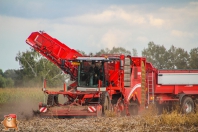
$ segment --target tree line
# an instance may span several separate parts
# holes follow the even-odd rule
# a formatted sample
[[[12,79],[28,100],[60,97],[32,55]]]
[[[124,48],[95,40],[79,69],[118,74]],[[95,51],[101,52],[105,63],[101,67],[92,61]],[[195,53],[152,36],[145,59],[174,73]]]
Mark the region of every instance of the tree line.
[[[35,51],[34,49],[30,48],[31,49],[24,52],[18,52],[15,59],[18,63],[19,61],[20,69],[9,69],[4,72],[0,69],[0,88],[9,87],[42,87],[43,80],[46,79],[48,87],[62,87],[64,81],[69,78],[69,75],[64,74],[58,67]],[[149,42],[148,47],[143,49],[141,56],[146,57],[148,62],[151,62],[156,68],[161,69],[198,69],[198,47],[192,49],[188,52],[184,49],[176,47],[172,45],[168,50],[162,45],[158,45],[153,42]],[[138,56],[138,52],[134,47],[131,51],[126,49],[122,47],[114,47],[111,49],[105,48],[95,53],[91,53],[87,54],[84,51],[78,50],[77,51],[84,55],[90,55],[92,56],[104,54],[122,54],[134,56]]]
[[[146,57],[147,61],[152,63],[156,68],[161,69],[198,69],[198,47],[191,49],[188,53],[185,49],[179,48],[178,48],[172,45],[169,49],[167,49],[162,45],[158,45],[153,43],[155,42],[149,42],[147,48],[143,49],[142,54],[143,57]]]

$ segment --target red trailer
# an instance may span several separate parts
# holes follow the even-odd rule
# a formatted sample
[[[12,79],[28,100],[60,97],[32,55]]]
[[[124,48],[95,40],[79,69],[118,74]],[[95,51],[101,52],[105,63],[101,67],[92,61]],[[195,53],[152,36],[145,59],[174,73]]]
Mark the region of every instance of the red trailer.
[[[195,105],[197,101],[198,95],[198,79],[197,81],[198,75],[198,70],[165,70],[159,69],[159,70],[155,68],[149,63],[147,63],[148,67],[150,67],[150,70],[147,69],[147,73],[148,93],[148,103],[156,103],[160,110],[165,106],[171,109],[174,107],[175,103],[179,103],[180,106],[183,113],[189,113],[194,112],[195,108]]]
[[[26,43],[28,44],[41,54],[60,68],[67,74],[70,74],[71,78],[74,82],[69,87],[64,86],[63,90],[57,91],[51,91],[46,89],[45,84],[43,88],[44,93],[48,93],[48,98],[46,103],[39,103],[39,109],[42,115],[63,116],[101,116],[106,111],[111,109],[117,112],[118,114],[125,113],[126,115],[137,114],[140,108],[144,108],[148,106],[149,103],[166,104],[170,104],[174,102],[180,102],[184,112],[187,113],[194,111],[194,104],[197,98],[198,92],[198,81],[195,80],[198,75],[198,70],[159,70],[152,66],[152,64],[146,61],[146,58],[142,57],[133,57],[120,54],[112,54],[97,56],[84,56],[75,50],[70,48],[56,39],[43,32],[34,32],[26,39]],[[59,100],[60,94],[66,98],[64,103],[60,104]]]

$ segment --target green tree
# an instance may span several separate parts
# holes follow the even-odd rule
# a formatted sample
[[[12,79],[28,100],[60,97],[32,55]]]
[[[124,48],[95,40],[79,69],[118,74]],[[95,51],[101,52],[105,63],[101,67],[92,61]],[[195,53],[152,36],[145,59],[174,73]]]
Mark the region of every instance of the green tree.
[[[110,54],[110,49],[106,48],[105,49],[101,49],[100,51],[96,53],[96,55],[109,54]]]
[[[131,55],[131,52],[130,51],[125,49],[126,48],[120,47],[113,47],[111,51],[110,50],[110,54],[120,54]]]
[[[23,69],[24,76],[25,75],[26,75],[32,78],[35,77],[37,77],[37,71],[36,66],[37,68],[37,62],[41,57],[35,50],[31,49],[30,51],[28,50],[25,52],[19,52],[15,58],[17,62],[18,60],[21,67],[21,69]]]
[[[172,45],[169,50],[165,50],[167,49],[162,45],[162,46],[154,44],[155,43],[151,42],[148,44],[148,48],[147,48],[142,51],[142,56],[146,57],[148,61],[152,63],[156,68],[161,69],[188,69],[189,67],[189,56],[188,52],[181,48],[177,48]]]
[[[144,49],[142,52],[142,56],[147,58],[147,61],[152,63],[156,68],[161,69],[166,69],[166,63],[168,59],[168,55],[166,49],[162,44],[162,46],[154,44],[154,42],[149,42],[148,44],[148,48]]]
[[[137,51],[134,47],[132,50],[132,56],[138,56],[138,52]]]
[[[10,78],[14,80],[15,80],[19,77],[18,76],[16,72],[16,70],[10,69],[6,70],[4,73],[4,77],[6,78]]]
[[[15,86],[14,85],[14,81],[9,77],[6,77],[6,73],[4,72],[3,74],[3,72],[0,68],[0,88],[11,87]]]
[[[6,86],[6,87],[10,88],[14,86],[14,82],[13,79],[9,78],[6,78],[5,82]]]
[[[175,68],[178,69],[188,69],[189,67],[189,56],[188,52],[181,48],[177,48],[175,54],[175,60],[174,58],[175,64]]]
[[[109,54],[118,54],[131,55],[131,52],[130,51],[125,49],[121,47],[113,47],[111,50],[107,48],[105,49],[101,49],[98,53],[97,51],[96,55]]]
[[[167,69],[188,69],[189,67],[189,56],[188,52],[181,48],[177,48],[172,45],[168,51],[168,58],[167,65]]]
[[[190,50],[189,55],[189,59],[190,57],[189,62],[189,67],[192,69],[198,69],[198,47],[196,48],[194,48]]]
[[[17,69],[19,70],[15,70],[16,76],[16,78],[12,80],[14,80],[14,87],[20,87],[25,86],[22,84],[26,81],[23,80],[23,74],[24,76],[23,69]]]
[[[47,79],[48,81],[48,86],[51,87],[57,87],[63,84],[63,82],[65,75],[60,73],[62,73],[62,72],[57,66],[42,56],[32,49],[29,52],[28,50],[25,52],[19,52],[16,57],[16,61],[19,61],[21,68],[17,73],[18,73],[20,80],[17,81],[18,83],[21,82],[22,86],[25,87],[41,86],[44,79]]]
[[[176,63],[175,65],[176,59],[176,50],[177,50],[175,46],[174,48],[173,44],[167,52],[168,52],[168,59],[166,63],[167,67],[167,69],[176,69]]]
[[[68,76],[67,74],[63,73],[63,71],[54,64],[48,60],[44,58],[43,58],[39,60],[38,65],[37,72],[38,70],[38,76],[41,77],[41,80],[45,79],[48,80],[48,85],[51,87],[55,87],[62,86],[62,85],[64,81]]]
[[[6,80],[1,74],[0,76],[0,88],[5,88],[6,86]]]
[[[0,71],[0,75],[3,76],[4,76],[4,74],[1,68]]]
[[[81,50],[76,50],[83,55],[87,56],[86,55],[86,53],[85,52]]]

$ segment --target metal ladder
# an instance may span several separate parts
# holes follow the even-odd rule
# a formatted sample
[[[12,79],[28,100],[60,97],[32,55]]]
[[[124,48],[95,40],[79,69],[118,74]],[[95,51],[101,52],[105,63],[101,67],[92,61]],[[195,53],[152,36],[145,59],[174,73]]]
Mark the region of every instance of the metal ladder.
[[[125,59],[124,68],[124,86],[126,87],[130,87],[131,85],[131,62],[130,58],[126,57]]]
[[[150,102],[150,94],[153,98],[152,102],[154,105],[154,79],[153,81],[154,77],[153,78],[154,74],[153,71],[150,73],[148,73],[148,105]]]

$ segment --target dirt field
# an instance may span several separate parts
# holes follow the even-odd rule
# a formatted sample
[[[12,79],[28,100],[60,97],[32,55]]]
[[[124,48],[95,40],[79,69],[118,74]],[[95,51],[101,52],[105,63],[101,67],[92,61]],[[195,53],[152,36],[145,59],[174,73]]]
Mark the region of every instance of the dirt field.
[[[33,109],[37,109],[37,105],[35,102],[25,101],[15,104],[16,103],[1,104],[0,107],[0,118],[2,122],[4,118],[4,115],[13,113],[17,114],[17,119],[19,122],[18,126],[19,130],[19,131],[30,132],[39,132],[37,131],[51,132],[58,131],[56,132],[67,131],[76,131],[83,132],[81,131],[92,132],[96,132],[94,131],[102,132],[106,132],[113,131],[111,132],[127,131],[131,132],[144,131],[179,131],[177,132],[186,131],[194,131],[194,132],[198,131],[198,124],[196,125],[178,121],[178,123],[173,119],[177,115],[170,115],[173,116],[173,118],[168,118],[169,117],[164,118],[162,114],[161,116],[154,115],[151,113],[147,113],[140,115],[136,116],[124,117],[115,117],[117,116],[110,117],[110,115],[105,116],[107,117],[103,117],[97,118],[98,117],[80,118],[67,118],[63,119],[53,118],[44,118],[36,116],[34,116],[32,111]],[[4,128],[2,124],[0,126],[0,131],[3,131]],[[10,131],[15,131],[14,129],[10,129]],[[181,118],[183,118],[182,115]],[[164,121],[167,120],[166,122]]]
[[[40,100],[43,100],[43,95],[40,91],[40,89],[0,89],[0,102],[5,102],[0,104],[0,122],[4,120],[4,115],[15,114],[17,115],[17,119],[19,122],[18,127],[19,131],[28,132],[60,132],[62,131],[66,132],[75,131],[83,132],[81,131],[92,132],[107,132],[111,131],[113,132],[124,131],[135,132],[148,131],[152,132],[157,131],[172,131],[183,132],[181,131],[187,132],[191,131],[194,132],[198,132],[198,113],[187,115],[182,115],[175,111],[171,113],[167,114],[157,115],[155,110],[151,107],[141,112],[139,116],[121,117],[115,116],[115,114],[110,112],[104,117],[96,118],[98,117],[80,118],[67,118],[63,119],[53,118],[44,118],[33,115],[33,110],[38,110],[38,104]],[[3,131],[4,127],[3,124],[0,124],[0,132]],[[15,131],[14,129],[10,129],[10,131]]]
[[[198,129],[198,127],[186,126],[181,125],[179,126],[157,125],[152,125],[146,124],[146,122],[142,120],[141,121],[141,117],[109,117],[93,118],[89,118],[81,119],[83,118],[75,119],[76,118],[70,119],[59,119],[53,118],[55,119],[49,119],[39,118],[33,117],[35,118],[29,118],[28,120],[24,119],[19,120],[19,131],[30,132],[36,132],[40,131],[53,132],[58,131],[56,132],[67,131],[77,131],[82,132],[80,131],[93,132],[97,131],[100,132],[106,132],[113,131],[111,132],[127,131],[131,131],[129,132],[136,131],[179,131],[177,132],[186,131],[194,131],[196,132]],[[0,131],[3,131],[3,125],[0,126]]]

